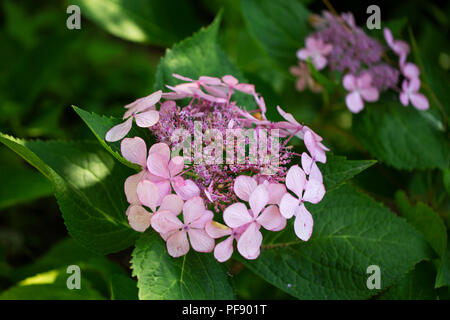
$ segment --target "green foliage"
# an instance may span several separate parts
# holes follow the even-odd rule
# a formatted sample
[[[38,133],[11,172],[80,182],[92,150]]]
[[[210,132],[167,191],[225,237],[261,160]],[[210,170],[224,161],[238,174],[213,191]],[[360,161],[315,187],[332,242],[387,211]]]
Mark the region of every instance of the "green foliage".
[[[327,155],[327,160],[326,164],[318,163],[319,168],[323,174],[325,187],[328,192],[338,187],[346,181],[350,179],[361,172],[370,167],[377,162],[373,160],[347,160],[346,157],[333,155],[329,154],[331,155]]]
[[[299,299],[365,299],[377,294],[380,290],[370,290],[365,286],[368,276],[366,272],[368,265],[378,265],[382,271],[381,288],[386,288],[394,282],[398,280],[418,262],[431,257],[430,249],[421,235],[383,206],[370,198],[348,186],[343,186],[328,193],[319,204],[308,207],[315,220],[314,230],[311,239],[307,242],[303,242],[296,237],[291,226],[272,236],[267,236],[259,258],[254,261],[242,261],[245,265],[272,284]]]
[[[138,234],[129,227],[125,213],[127,204],[123,190],[123,181],[131,174],[129,170],[117,164],[98,144],[90,142],[65,142],[53,141],[49,142],[20,140],[1,134],[0,141],[18,154],[44,174],[54,185],[55,195],[61,210],[66,225],[70,234],[84,245],[99,253],[109,253],[121,250],[131,246]]]
[[[444,169],[448,167],[449,163],[449,145],[443,133],[439,131],[435,128],[421,116],[419,111],[411,107],[406,108],[397,103],[375,103],[353,118],[353,130],[356,136],[361,143],[374,157],[383,162],[398,169],[404,169],[408,170],[417,169],[430,169],[437,168]]]
[[[110,143],[105,141],[106,132],[114,126],[124,121],[117,119],[96,115],[95,113],[91,113],[84,110],[73,105],[75,111],[83,120],[88,126],[94,134],[96,138],[100,141],[101,145],[113,155],[119,161],[127,166],[136,170],[142,170],[138,165],[131,163],[127,160],[121,155],[120,146],[121,141],[113,142]],[[139,128],[138,126],[134,125],[127,136],[128,137],[134,137],[138,136],[142,137],[145,141],[150,142],[155,140],[147,129]]]
[[[77,0],[70,3],[80,6],[81,12],[97,23],[100,26],[112,34],[121,38],[132,41],[167,46],[184,38],[199,27],[198,21],[195,17],[195,10],[187,1],[179,0],[172,0],[169,7],[164,0],[154,0],[150,1],[142,0],[116,0],[112,1],[104,0]]]
[[[450,243],[449,241],[447,244],[446,250],[444,254],[441,259],[440,264],[438,268],[438,273],[436,279],[435,287],[438,288],[445,286],[450,287]]]
[[[300,48],[304,46],[304,40],[309,32],[308,21],[309,12],[299,0],[281,0],[277,1],[265,0],[242,0],[242,10],[243,16],[248,28],[251,33],[264,49],[267,54],[276,61],[284,68],[297,64],[296,51]]]
[[[213,258],[212,254],[197,253],[192,250],[185,256],[178,258],[172,258],[167,252],[166,246],[160,235],[152,231],[148,231],[139,238],[134,249],[132,261],[133,275],[138,277],[139,299],[233,299],[234,294],[224,267]]]
[[[421,232],[430,245],[436,252],[439,256],[443,256],[447,245],[447,231],[444,223],[440,216],[424,203],[420,202],[413,206],[409,202],[404,192],[398,191],[395,196],[397,205],[402,216],[417,230]]]

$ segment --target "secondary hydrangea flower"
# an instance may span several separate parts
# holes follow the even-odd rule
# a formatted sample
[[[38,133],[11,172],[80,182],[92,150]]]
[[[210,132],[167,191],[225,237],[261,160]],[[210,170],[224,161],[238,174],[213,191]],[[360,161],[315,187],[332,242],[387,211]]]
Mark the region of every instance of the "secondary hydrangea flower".
[[[346,103],[350,111],[354,113],[358,113],[364,108],[364,104],[363,99],[367,101],[372,102],[378,100],[379,94],[377,89],[371,85],[372,80],[370,74],[366,73],[359,77],[356,77],[350,74],[345,75],[343,79],[343,84],[344,88],[350,92],[346,97]]]
[[[137,125],[144,128],[150,127],[157,123],[159,119],[159,112],[155,110],[155,104],[161,100],[162,91],[160,90],[154,93],[153,93],[146,97],[138,99],[132,103],[125,106],[128,110],[124,113],[123,119],[127,121],[115,126],[108,131],[106,135],[105,140],[109,142],[112,142],[120,140],[126,136],[131,129],[134,118]]]
[[[409,81],[404,79],[402,86],[402,91],[400,95],[400,101],[404,106],[408,106],[409,102],[418,110],[425,110],[429,108],[429,104],[427,98],[422,94],[418,92],[420,85],[420,81],[416,78],[414,78]]]
[[[322,184],[323,177],[316,162],[326,163],[326,153],[329,149],[323,143],[323,139],[310,128],[297,121],[292,115],[277,107],[278,111],[284,120],[275,123],[266,118],[267,107],[263,97],[256,92],[253,85],[240,82],[230,74],[220,78],[203,76],[196,80],[174,74],[182,83],[168,87],[170,92],[159,91],[126,106],[125,122],[110,129],[105,137],[108,142],[122,139],[121,152],[123,157],[140,168],[138,173],[132,175],[125,180],[124,189],[129,206],[126,212],[130,226],[136,231],[143,232],[150,228],[159,233],[166,242],[168,253],[173,257],[179,257],[188,253],[190,247],[199,252],[213,252],[219,262],[227,261],[233,253],[233,244],[236,239],[239,254],[248,259],[256,259],[259,255],[264,232],[278,232],[286,228],[286,219],[280,212],[280,202],[287,193],[286,184],[286,175],[293,163],[301,162],[310,179]],[[125,138],[132,126],[134,118],[138,126],[148,128],[154,140],[148,151],[146,143],[141,137]],[[220,156],[220,151],[209,149],[212,141],[223,142],[223,149],[231,152],[223,162],[205,162],[203,156]],[[243,145],[236,144],[226,138],[230,130],[247,130],[248,135],[243,136]],[[235,98],[236,91],[252,97],[254,102],[254,108],[243,108]],[[294,136],[303,140],[305,151],[301,155],[293,152],[288,143]],[[202,139],[209,130],[214,130],[219,136]],[[258,139],[257,149],[250,150],[251,139]],[[214,239],[228,237],[216,245]],[[216,222],[213,218],[224,221],[226,225]],[[200,142],[196,140],[197,135],[201,137]],[[178,136],[180,129],[184,135]],[[237,157],[242,151],[242,158]]]
[[[197,196],[185,202],[182,210],[183,214],[183,223],[177,216],[179,212],[175,214],[168,210],[159,210],[152,218],[151,224],[154,230],[165,235],[168,253],[173,257],[179,257],[187,254],[190,248],[189,242],[194,250],[200,252],[211,252],[214,248],[214,240],[204,230],[206,223],[212,220],[213,212],[206,210],[203,199]]]
[[[297,51],[297,56],[301,61],[310,57],[317,70],[324,69],[327,65],[333,77],[337,72],[343,75],[343,86],[348,92],[345,99],[348,109],[354,113],[360,112],[364,107],[364,101],[373,102],[377,101],[381,92],[391,89],[401,93],[400,99],[402,103],[408,105],[408,100],[415,101],[412,105],[421,110],[428,108],[428,99],[423,95],[418,93],[415,84],[420,83],[419,76],[419,69],[415,64],[406,61],[411,48],[408,43],[402,40],[394,39],[392,32],[388,28],[384,28],[383,33],[387,46],[383,46],[380,42],[366,34],[363,29],[357,26],[352,13],[344,13],[338,16],[324,10],[322,16],[313,15],[312,24],[316,30],[307,37],[306,47]],[[306,87],[305,71],[296,70],[298,78],[296,86],[300,92]],[[391,61],[384,61],[390,49],[398,58],[398,65],[393,65]],[[403,87],[407,88],[413,82],[413,86],[406,91]],[[398,86],[402,83],[402,88]]]
[[[281,200],[280,205],[281,214],[288,219],[295,215],[294,229],[297,236],[304,241],[308,241],[312,233],[313,225],[313,219],[311,215],[304,205],[304,202],[317,203],[321,201],[325,193],[325,189],[322,182],[311,177],[307,180],[305,173],[298,165],[294,165],[289,170],[286,179],[286,185],[288,189],[294,193],[296,197],[292,196],[290,193],[286,193]]]
[[[322,70],[327,65],[327,61],[326,57],[332,50],[332,45],[324,42],[322,39],[316,39],[313,37],[308,37],[305,42],[306,48],[297,51],[297,57],[301,60],[307,60],[309,57],[311,60],[311,62],[317,70]]]
[[[292,66],[289,70],[291,74],[297,78],[296,83],[296,89],[299,91],[304,91],[307,87],[313,92],[321,92],[323,88],[320,84],[319,84],[312,78],[311,73],[309,69],[307,64],[301,61],[299,61],[297,66]]]

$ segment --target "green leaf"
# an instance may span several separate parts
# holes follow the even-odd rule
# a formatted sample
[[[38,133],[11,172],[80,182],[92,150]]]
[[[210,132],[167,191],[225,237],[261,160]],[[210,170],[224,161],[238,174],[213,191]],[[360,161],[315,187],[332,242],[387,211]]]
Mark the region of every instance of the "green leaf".
[[[122,156],[120,147],[121,141],[113,142],[106,142],[105,139],[106,132],[114,126],[124,121],[110,117],[100,116],[94,113],[88,112],[73,105],[75,111],[88,126],[105,149],[109,151],[114,157],[127,166],[136,170],[141,170],[140,166],[131,163]],[[135,124],[126,137],[134,137],[138,136],[143,138],[147,142],[155,141],[154,137],[150,134],[149,130],[137,127]]]
[[[309,33],[308,20],[309,12],[300,1],[294,0],[280,0],[276,1],[266,0],[242,0],[242,10],[244,19],[250,32],[253,36],[261,45],[267,54],[285,68],[289,66],[297,64],[296,51],[304,46],[304,40]]]
[[[195,17],[195,10],[189,2],[181,0],[172,0],[169,5],[163,0],[154,0],[150,1],[142,0],[75,0],[70,3],[80,6],[81,13],[91,19],[107,31],[116,36],[128,40],[138,42],[155,44],[163,46],[167,46],[186,37],[199,27],[198,21]]]
[[[126,178],[133,173],[130,169],[120,165],[100,146],[95,142],[28,141],[16,139],[0,133],[0,141],[14,151],[44,174],[53,183],[56,197],[69,233],[82,244],[95,251],[104,254],[118,251],[129,247],[139,234],[129,227],[125,212],[128,205],[123,190],[123,184]]]
[[[220,13],[212,24],[208,28],[203,28],[192,36],[173,46],[173,48],[167,50],[165,55],[161,60],[157,70],[155,84],[155,90],[166,90],[165,85],[176,85],[181,82],[171,75],[175,73],[195,79],[201,76],[221,77],[228,74],[232,75],[242,82],[246,81],[240,72],[230,61],[218,44],[218,34],[221,17]],[[236,96],[242,107],[251,107],[256,106],[253,98],[245,94],[237,93]]]
[[[294,235],[292,219],[284,231],[267,234],[259,258],[253,261],[241,259],[245,265],[269,282],[288,293],[300,299],[365,299],[377,294],[380,290],[369,290],[366,285],[368,277],[367,268],[373,264],[381,268],[381,289],[386,288],[394,282],[398,280],[418,262],[431,257],[432,253],[423,237],[405,222],[380,204],[349,186],[345,185],[328,193],[319,204],[307,206],[314,218],[314,228],[311,239],[307,242],[302,241]]]
[[[138,290],[137,286],[136,281],[132,279],[128,276],[120,273],[121,274],[113,274],[111,281],[111,300],[138,300]]]
[[[70,275],[65,272],[65,269],[60,269],[58,270],[53,270],[33,276],[24,280],[17,285],[6,290],[0,294],[0,300],[101,300],[105,299],[100,293],[93,289],[89,281],[85,277],[81,277],[81,289],[68,289],[66,281]]]
[[[383,162],[398,169],[404,169],[408,170],[419,169],[447,168],[449,164],[449,145],[443,133],[439,131],[421,116],[419,111],[410,106],[406,108],[397,103],[376,103],[369,106],[361,113],[354,116],[353,123],[353,129],[357,138],[361,143],[374,157]]]
[[[444,254],[447,244],[447,232],[445,224],[438,214],[425,204],[422,202],[418,202],[414,206],[410,204],[404,191],[398,191],[395,195],[396,204],[402,216],[418,231],[423,234],[423,235],[430,245],[440,257]]]
[[[33,170],[21,167],[3,165],[2,170],[0,173],[0,180],[9,182],[0,186],[0,210],[15,205],[51,195],[53,191],[51,183],[40,174]]]
[[[416,265],[414,270],[410,271],[397,282],[385,293],[380,296],[380,300],[434,300],[437,298],[437,294],[434,288],[434,280],[436,272],[434,266],[429,262],[424,261]]]
[[[438,268],[438,273],[436,279],[435,287],[438,288],[445,286],[449,286],[450,288],[450,240],[447,244],[447,247],[445,252],[441,259],[440,264]]]
[[[328,154],[326,164],[318,163],[320,169],[324,178],[324,182],[326,190],[330,191],[338,187],[348,180],[376,163],[376,160],[347,160],[346,157]]]
[[[135,249],[132,255],[132,261],[133,275],[138,277],[139,299],[233,299],[234,297],[232,288],[227,277],[225,268],[215,260],[212,254],[204,254],[195,252],[192,250],[185,256],[178,258],[173,258],[168,255],[166,245],[159,234],[152,232],[146,232],[137,240]]]

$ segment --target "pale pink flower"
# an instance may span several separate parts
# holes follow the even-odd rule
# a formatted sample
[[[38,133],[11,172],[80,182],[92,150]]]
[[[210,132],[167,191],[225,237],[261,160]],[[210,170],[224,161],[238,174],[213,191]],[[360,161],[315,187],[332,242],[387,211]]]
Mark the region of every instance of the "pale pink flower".
[[[301,49],[297,51],[297,57],[301,60],[307,60],[307,58],[311,58],[312,63],[317,70],[323,69],[327,65],[327,61],[326,57],[332,50],[332,45],[324,43],[321,39],[316,39],[312,37],[308,37],[306,40],[306,48]]]
[[[379,90],[371,85],[372,79],[369,73],[365,73],[358,77],[351,74],[345,75],[343,79],[343,84],[344,88],[350,92],[346,97],[346,104],[349,110],[354,113],[358,113],[364,108],[364,104],[363,100],[370,102],[378,101],[379,95]]]
[[[149,173],[149,180],[155,183],[158,187],[162,197],[170,192],[170,186],[183,200],[187,200],[200,194],[200,190],[196,184],[192,180],[184,179],[181,175],[184,165],[184,158],[181,156],[177,156],[171,159],[169,146],[164,143],[157,143],[152,146],[149,151],[149,155],[147,159],[147,166]]]
[[[233,229],[227,226],[214,221],[210,221],[205,224],[205,230],[209,236],[215,239],[224,237],[228,236],[225,240],[215,245],[214,251],[214,255],[216,259],[220,262],[224,262],[228,260],[231,256],[234,250],[233,245],[234,239],[239,240],[240,234],[237,229]]]
[[[398,57],[399,55],[399,65],[402,67],[406,61],[406,58],[410,51],[410,47],[409,47],[408,43],[402,40],[395,40],[389,28],[384,28],[384,31],[383,29],[385,39],[389,47],[395,52]]]
[[[268,230],[278,230],[281,224],[285,224],[285,220],[281,215],[277,206],[272,204],[267,206],[271,201],[277,203],[278,199],[269,197],[268,187],[263,184],[257,185],[253,178],[246,176],[239,176],[235,181],[234,188],[236,195],[241,199],[249,202],[250,209],[243,203],[236,203],[229,206],[224,210],[223,217],[226,225],[234,230],[240,230],[241,234],[237,240],[237,248],[240,254],[247,259],[255,259],[259,256],[262,239],[262,235],[259,230],[261,226]]]
[[[414,107],[419,110],[425,110],[429,108],[429,103],[427,98],[422,94],[418,92],[420,85],[420,81],[417,77],[409,81],[405,79],[402,84],[402,91],[400,94],[400,101],[404,106],[408,106],[410,101]]]
[[[409,62],[402,66],[401,69],[402,73],[405,77],[406,78],[410,80],[414,79],[419,78],[420,71],[416,64]]]
[[[176,258],[187,254],[191,245],[194,250],[200,252],[211,252],[214,248],[214,239],[207,234],[204,229],[207,222],[212,220],[213,216],[213,212],[206,210],[202,197],[194,197],[183,204],[183,222],[177,217],[178,213],[176,214],[168,210],[160,210],[152,216],[151,223],[153,229],[162,234],[167,239],[166,244],[169,255]]]
[[[312,233],[313,225],[313,219],[311,215],[304,205],[304,202],[317,203],[321,201],[325,193],[325,189],[322,182],[310,178],[308,181],[304,172],[298,165],[293,165],[288,171],[286,178],[286,185],[288,189],[294,193],[297,197],[292,196],[290,193],[286,193],[283,197],[280,203],[280,211],[283,216],[288,219],[295,215],[294,229],[296,234],[301,240],[308,241]]]
[[[299,61],[297,66],[292,66],[289,70],[291,74],[297,78],[296,83],[296,89],[300,92],[304,90],[308,87],[313,92],[317,93],[322,91],[323,87],[312,78],[310,71],[307,64],[303,62]]]
[[[152,126],[156,124],[159,120],[159,112],[155,108],[155,104],[160,101],[162,95],[162,91],[160,90],[153,93],[146,97],[141,98],[137,100],[132,103],[125,106],[128,110],[127,110],[122,118],[126,121],[113,127],[106,133],[105,140],[109,142],[112,142],[120,140],[126,136],[131,129],[134,118],[136,123],[139,127],[147,128]]]
[[[302,167],[304,171],[309,177],[309,179],[312,179],[318,181],[322,183],[323,181],[323,177],[321,172],[313,158],[312,158],[305,152],[303,152],[301,158]]]

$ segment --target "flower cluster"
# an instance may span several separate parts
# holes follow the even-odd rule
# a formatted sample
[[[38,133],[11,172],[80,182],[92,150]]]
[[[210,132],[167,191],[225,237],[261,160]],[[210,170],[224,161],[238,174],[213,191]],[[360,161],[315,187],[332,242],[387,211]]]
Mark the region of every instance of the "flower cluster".
[[[406,61],[410,48],[407,42],[400,40],[395,40],[389,28],[384,28],[384,37],[388,47],[398,58],[398,63],[389,63],[385,61],[387,48],[377,41],[366,34],[363,29],[357,26],[351,13],[346,13],[336,16],[325,10],[321,16],[315,16],[314,23],[315,30],[305,41],[305,48],[297,50],[297,56],[302,66],[308,58],[317,70],[322,70],[328,65],[331,71],[343,74],[343,86],[348,92],[345,99],[348,109],[354,113],[360,112],[364,107],[364,101],[371,102],[378,101],[380,92],[391,89],[400,92],[399,99],[404,106],[408,106],[410,102],[417,109],[424,110],[429,108],[428,100],[424,95],[418,92],[420,88],[419,69],[415,64]],[[306,85],[299,85],[298,81],[302,84],[307,78],[309,84],[314,82],[303,70],[301,74],[297,68],[290,71],[298,77],[297,87],[300,91],[304,89]],[[403,78],[401,88],[397,87],[401,77]]]
[[[213,252],[218,261],[223,262],[231,258],[235,239],[238,252],[247,259],[256,259],[259,255],[263,237],[261,228],[274,232],[284,229],[287,224],[286,220],[295,216],[294,231],[301,240],[307,241],[312,234],[313,219],[303,203],[318,203],[325,195],[322,174],[316,162],[326,163],[326,153],[329,149],[322,144],[322,138],[308,127],[297,122],[291,114],[276,108],[285,121],[273,122],[266,118],[266,106],[264,100],[255,90],[253,85],[242,83],[230,75],[219,78],[203,76],[195,80],[174,73],[174,77],[185,82],[175,86],[167,86],[171,92],[158,91],[125,106],[124,122],[113,127],[107,133],[105,139],[110,142],[121,140],[121,153],[124,158],[140,167],[141,171],[125,179],[124,190],[129,206],[126,212],[130,226],[141,233],[151,227],[166,241],[168,253],[173,257],[184,256],[191,249],[200,252]],[[194,149],[194,158],[207,152],[208,146],[187,138],[213,130],[220,136],[232,129],[245,129],[255,133],[256,138],[264,138],[267,131],[273,131],[276,138],[282,140],[273,153],[276,143],[270,140],[265,146],[269,154],[267,159],[276,161],[251,160],[251,151],[239,162],[233,154],[248,149],[241,150],[227,139],[224,144],[233,151],[232,161],[213,163],[202,161],[192,161],[190,154],[178,155],[175,151],[187,147]],[[146,142],[140,137],[126,137],[134,122],[141,128],[147,128],[157,140],[148,150]],[[305,151],[301,154],[294,153],[287,143],[295,136],[304,141]],[[253,100],[254,110],[247,110],[236,101],[237,92]],[[177,133],[182,129],[185,134],[180,141]],[[214,239],[227,237],[216,245]],[[247,136],[244,144],[250,144]]]

